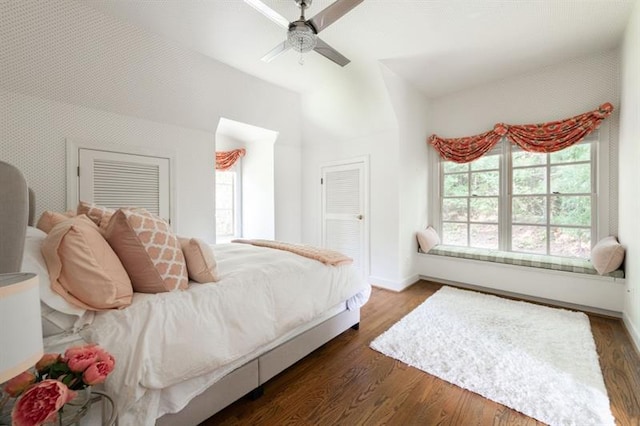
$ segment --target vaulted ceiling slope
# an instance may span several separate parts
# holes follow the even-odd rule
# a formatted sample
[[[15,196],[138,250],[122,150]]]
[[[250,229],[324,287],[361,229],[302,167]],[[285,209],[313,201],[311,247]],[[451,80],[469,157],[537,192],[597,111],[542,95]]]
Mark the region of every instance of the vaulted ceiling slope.
[[[619,44],[635,0],[367,0],[322,32],[322,39],[353,61],[347,66],[356,69],[357,73],[380,72],[371,62],[379,61],[419,89],[428,97],[433,98],[574,58],[613,48]],[[241,0],[170,0],[154,1],[132,0],[84,0],[89,6],[164,36],[182,45],[272,83],[303,93],[321,88],[339,78],[342,69],[313,52],[306,54],[304,67],[298,64],[299,54],[292,50],[268,64],[259,59],[284,38],[283,30]],[[293,0],[263,0],[265,4],[290,20],[296,19],[300,12]],[[314,0],[306,15],[313,16],[335,0]]]

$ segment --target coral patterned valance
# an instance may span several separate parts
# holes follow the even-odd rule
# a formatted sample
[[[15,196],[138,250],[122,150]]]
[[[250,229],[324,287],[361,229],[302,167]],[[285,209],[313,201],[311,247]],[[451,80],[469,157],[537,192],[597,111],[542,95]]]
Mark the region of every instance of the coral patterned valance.
[[[238,160],[246,154],[246,150],[244,148],[228,151],[216,152],[216,170],[220,171],[224,171],[229,169],[233,167]]]
[[[492,130],[478,135],[468,137],[447,139],[441,138],[435,134],[429,137],[428,141],[440,154],[443,159],[459,163],[467,163],[480,157],[492,149],[503,136],[526,151],[544,153],[559,151],[578,142],[599,127],[600,123],[613,112],[613,104],[605,103],[597,109],[563,120],[538,124],[512,125],[501,123],[496,124]]]

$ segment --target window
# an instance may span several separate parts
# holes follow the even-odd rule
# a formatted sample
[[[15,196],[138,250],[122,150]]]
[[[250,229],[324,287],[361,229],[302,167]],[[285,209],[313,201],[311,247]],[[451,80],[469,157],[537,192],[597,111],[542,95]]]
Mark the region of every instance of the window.
[[[240,161],[238,161],[234,167],[226,171],[216,171],[216,242],[228,242],[241,236],[241,174]]]
[[[440,187],[440,231],[444,244],[571,257],[589,258],[591,242],[595,237],[596,219],[595,143],[598,135],[594,133],[583,141],[564,150],[549,154],[529,153],[504,140],[486,155],[465,165],[441,160]]]

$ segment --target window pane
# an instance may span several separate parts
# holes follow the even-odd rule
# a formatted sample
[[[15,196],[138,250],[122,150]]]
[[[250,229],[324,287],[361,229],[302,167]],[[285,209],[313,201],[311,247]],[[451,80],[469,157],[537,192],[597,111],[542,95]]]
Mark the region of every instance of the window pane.
[[[216,210],[216,235],[220,236],[223,235],[233,235],[234,233],[233,211],[229,210]]]
[[[219,184],[232,184],[233,182],[233,172],[225,171],[219,172],[221,171],[217,171],[216,174],[216,183]]]
[[[547,192],[546,185],[546,167],[533,167],[535,168],[515,169],[513,171],[513,194],[544,194]]]
[[[512,226],[512,251],[546,254],[546,227],[538,226],[519,226]]]
[[[554,228],[551,228],[550,254],[554,255],[572,257],[589,258],[591,252],[590,229],[570,228],[565,228],[558,227]]]
[[[462,173],[458,174],[445,175],[444,177],[443,196],[468,196],[468,174]]]
[[[550,159],[551,163],[575,162],[578,161],[591,161],[591,143],[580,143],[556,152],[550,154]]]
[[[463,246],[467,246],[467,224],[445,223],[443,225],[443,233],[442,238],[443,244]]]
[[[486,155],[470,163],[471,167],[471,170],[478,170],[499,169],[499,160],[501,158],[497,155]]]
[[[588,162],[587,164],[571,164],[551,167],[550,173],[551,185],[551,192],[557,192],[562,194],[591,193],[591,166]]]
[[[514,223],[537,224],[546,224],[546,196],[534,196],[532,197],[513,197],[512,208],[512,220]]]
[[[492,172],[475,172],[471,173],[471,194],[480,196],[485,195],[499,195],[499,171],[494,171]]]
[[[446,161],[442,163],[443,165],[443,169],[445,173],[459,172],[468,171],[468,167],[469,167],[468,163],[463,164],[455,163],[450,161]]]
[[[512,163],[513,167],[529,166],[534,165],[541,165],[546,164],[546,154],[542,153],[535,153],[523,151],[519,149],[515,149],[512,152]]]
[[[444,198],[442,206],[442,212],[443,220],[448,221],[467,221],[467,198]]]
[[[492,249],[498,249],[498,225],[472,224],[470,225],[471,239],[470,245],[473,247]]]
[[[228,185],[216,185],[216,209],[232,209],[234,204],[233,187]]]
[[[479,222],[489,222],[498,223],[498,209],[499,199],[498,197],[482,198],[474,198],[476,197],[470,199],[470,221]]]
[[[551,210],[551,224],[556,225],[562,225],[591,226],[591,196],[550,196]]]

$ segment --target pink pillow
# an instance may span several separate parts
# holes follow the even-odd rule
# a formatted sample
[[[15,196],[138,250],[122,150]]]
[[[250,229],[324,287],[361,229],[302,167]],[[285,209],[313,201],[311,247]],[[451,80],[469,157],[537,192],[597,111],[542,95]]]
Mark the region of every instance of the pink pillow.
[[[437,233],[433,227],[429,226],[428,225],[427,229],[417,232],[417,237],[420,248],[422,252],[426,253],[430,251],[433,247],[440,244],[440,239]]]
[[[112,217],[105,231],[105,237],[120,259],[131,279],[134,291],[146,293],[155,293],[187,288],[188,282],[187,269],[183,253],[177,238],[171,231],[168,224],[160,218],[155,216],[143,209],[119,209]]]
[[[190,279],[199,283],[205,283],[214,282],[219,280],[217,273],[217,265],[212,248],[207,243],[200,239],[194,238],[183,238],[179,237],[180,244],[186,261],[188,275]]]
[[[102,229],[106,228],[110,219],[116,210],[107,207],[101,206],[83,201],[80,201],[77,208],[77,215],[86,214],[92,221]]]
[[[38,221],[36,227],[44,232],[48,234],[54,226],[74,216],[75,215],[68,212],[60,213],[49,211],[43,212]]]
[[[128,276],[121,262],[99,231],[96,225],[85,215],[63,221],[54,227],[43,241],[41,249],[49,274],[52,289],[70,303],[88,310],[102,310],[125,307],[131,304],[133,290]]]
[[[624,259],[625,253],[625,249],[617,240],[615,236],[608,236],[599,241],[591,250],[591,261],[594,267],[600,275],[603,275],[614,271],[620,267]]]

